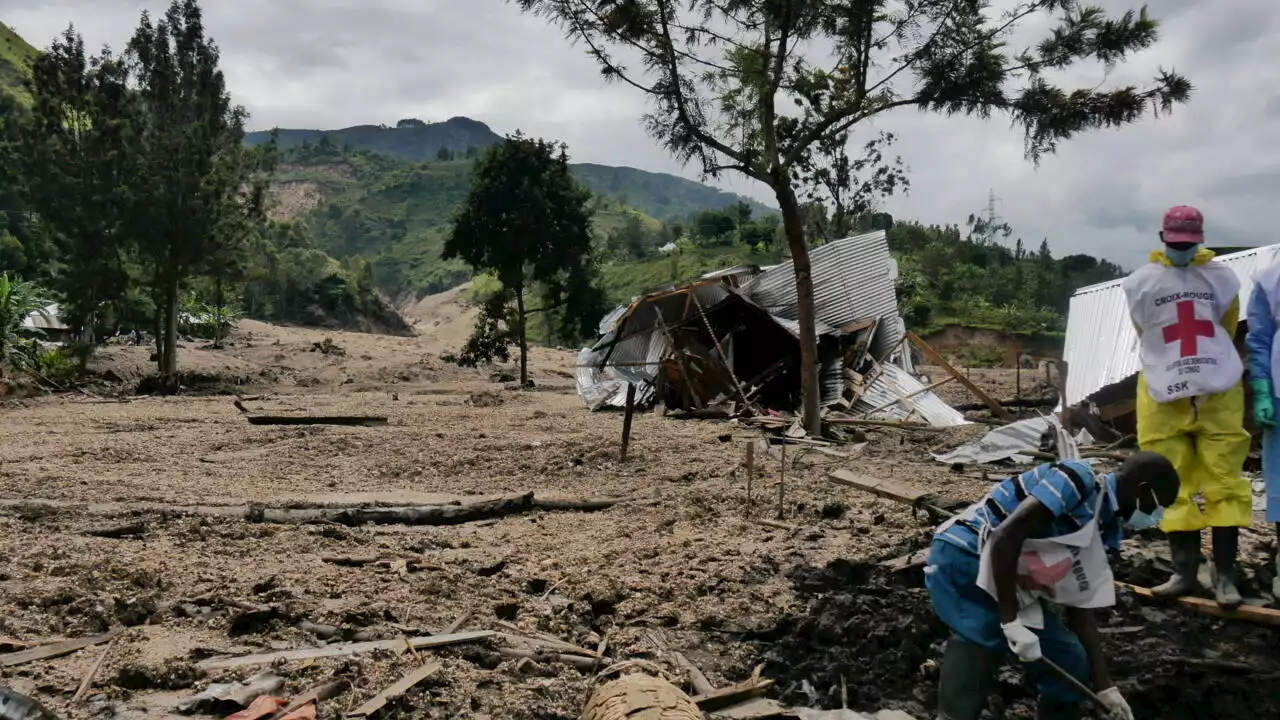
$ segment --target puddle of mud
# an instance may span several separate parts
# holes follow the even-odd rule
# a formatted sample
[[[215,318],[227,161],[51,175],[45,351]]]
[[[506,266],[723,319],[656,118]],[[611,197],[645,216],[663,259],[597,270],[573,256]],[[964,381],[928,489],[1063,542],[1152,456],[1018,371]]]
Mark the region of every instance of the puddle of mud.
[[[838,560],[824,567],[800,567],[790,574],[802,611],[785,616],[770,630],[754,638],[767,664],[765,674],[777,680],[776,693],[784,703],[835,709],[842,705],[842,684],[851,710],[899,709],[919,718],[935,717],[938,667],[944,642],[951,632],[934,616],[920,574],[894,575],[875,567]],[[1224,620],[1144,601],[1122,592],[1116,607],[1099,615],[1111,672],[1138,718],[1209,720],[1280,717],[1280,629],[1239,621]],[[988,704],[994,718],[1034,718],[1034,687],[1027,684],[1013,662],[999,671],[997,689]],[[1153,568],[1122,563],[1115,569],[1122,580],[1146,578]],[[1196,665],[1201,660],[1225,661],[1249,668]]]

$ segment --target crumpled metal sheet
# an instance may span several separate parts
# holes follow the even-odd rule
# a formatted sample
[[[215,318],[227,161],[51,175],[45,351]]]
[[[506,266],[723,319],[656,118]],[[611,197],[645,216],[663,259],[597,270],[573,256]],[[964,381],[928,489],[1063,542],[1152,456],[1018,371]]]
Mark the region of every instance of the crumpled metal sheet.
[[[995,462],[1009,458],[1017,462],[1034,462],[1036,458],[1016,453],[1021,450],[1039,449],[1042,435],[1048,430],[1054,431],[1057,445],[1060,449],[1059,456],[1063,459],[1079,459],[1078,443],[1066,433],[1057,417],[1050,415],[1042,417],[1030,418],[994,429],[978,440],[964,445],[947,452],[933,454],[935,460],[948,464],[979,464]]]
[[[949,405],[931,391],[923,391],[926,386],[914,376],[893,364],[885,363],[880,366],[882,371],[866,389],[862,396],[852,409],[856,413],[867,413],[883,406],[902,396],[911,396],[908,402],[915,407],[930,426],[946,427],[970,424],[961,413]],[[873,418],[903,421],[908,418],[910,411],[906,404],[899,402],[874,413]]]

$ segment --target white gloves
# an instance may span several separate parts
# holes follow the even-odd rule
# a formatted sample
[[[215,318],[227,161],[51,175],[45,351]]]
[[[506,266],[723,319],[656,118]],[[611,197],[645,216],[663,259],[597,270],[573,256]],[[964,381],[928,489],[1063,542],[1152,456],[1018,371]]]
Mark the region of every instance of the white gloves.
[[[1012,651],[1024,662],[1032,662],[1038,660],[1043,656],[1039,637],[1020,621],[1016,619],[1010,623],[1002,623],[1001,627]]]
[[[1134,715],[1130,707],[1117,688],[1114,686],[1099,693],[1099,699],[1104,703],[1105,707],[1109,714],[1109,718],[1116,720],[1134,720]]]

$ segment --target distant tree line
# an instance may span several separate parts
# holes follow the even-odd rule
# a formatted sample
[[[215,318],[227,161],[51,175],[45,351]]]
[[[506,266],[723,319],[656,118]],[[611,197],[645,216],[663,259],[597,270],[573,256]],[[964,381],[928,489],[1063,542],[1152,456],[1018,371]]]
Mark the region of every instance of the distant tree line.
[[[301,227],[267,223],[268,184],[277,162],[274,143],[247,149],[244,144],[245,111],[231,102],[219,64],[219,49],[205,34],[197,0],[174,0],[162,17],[154,20],[145,12],[121,56],[106,49],[92,56],[71,26],[36,60],[28,86],[32,99],[29,109],[0,97],[0,270],[45,285],[61,303],[63,318],[87,345],[122,329],[149,329],[157,339],[156,361],[162,377],[172,380],[177,370],[176,347],[184,308],[208,306],[216,317],[231,317],[246,309],[263,317],[304,317],[316,304],[357,309],[374,291],[360,287],[367,268],[342,268],[314,247]]]

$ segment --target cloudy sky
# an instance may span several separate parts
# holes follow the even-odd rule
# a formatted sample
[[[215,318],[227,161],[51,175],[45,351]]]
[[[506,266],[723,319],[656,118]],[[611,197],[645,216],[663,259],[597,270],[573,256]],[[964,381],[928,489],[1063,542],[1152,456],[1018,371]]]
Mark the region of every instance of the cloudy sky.
[[[1164,21],[1162,42],[1109,74],[1096,67],[1079,69],[1070,79],[1082,86],[1146,81],[1161,66],[1188,74],[1197,88],[1193,100],[1170,117],[1076,138],[1036,168],[1022,158],[1022,135],[1001,118],[986,122],[900,110],[879,119],[874,129],[892,130],[901,138],[896,148],[910,168],[911,193],[886,203],[895,216],[933,223],[962,223],[969,213],[985,209],[989,188],[1001,199],[996,209],[1032,248],[1047,237],[1055,253],[1090,252],[1133,268],[1154,244],[1162,210],[1173,204],[1195,204],[1204,211],[1211,243],[1255,246],[1276,242],[1266,208],[1280,192],[1280,88],[1266,68],[1280,53],[1280,3],[1269,0],[1149,0],[1150,12]],[[415,117],[431,121],[462,114],[487,123],[501,134],[516,130],[566,141],[575,160],[636,167],[697,178],[696,168],[682,168],[644,134],[637,121],[644,108],[644,98],[626,86],[606,86],[583,51],[568,44],[559,30],[501,0],[205,0],[206,30],[220,44],[232,94],[251,111],[254,130],[275,126],[329,129]],[[1,0],[0,19],[41,48],[72,21],[92,46],[123,46],[143,9],[162,12],[167,0]],[[771,201],[767,189],[744,180],[728,184],[731,189]],[[1139,0],[1094,0],[1113,11],[1136,6]]]

